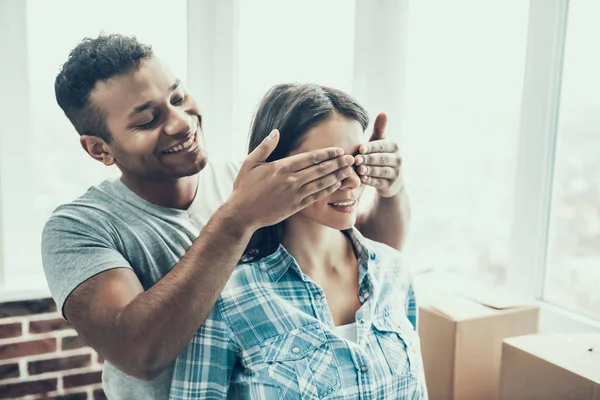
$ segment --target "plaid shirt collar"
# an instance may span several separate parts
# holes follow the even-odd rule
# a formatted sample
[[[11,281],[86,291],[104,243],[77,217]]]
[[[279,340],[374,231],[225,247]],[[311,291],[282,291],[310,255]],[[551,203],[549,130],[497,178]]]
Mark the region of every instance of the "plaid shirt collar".
[[[362,293],[375,292],[374,289],[378,287],[375,271],[377,262],[377,255],[372,247],[360,232],[354,227],[343,232],[351,241],[355,250],[359,266],[359,299],[364,303]],[[263,269],[270,277],[275,282],[280,279],[291,269],[301,277],[304,276],[294,257],[280,244],[276,251],[260,260],[258,264],[259,268]]]

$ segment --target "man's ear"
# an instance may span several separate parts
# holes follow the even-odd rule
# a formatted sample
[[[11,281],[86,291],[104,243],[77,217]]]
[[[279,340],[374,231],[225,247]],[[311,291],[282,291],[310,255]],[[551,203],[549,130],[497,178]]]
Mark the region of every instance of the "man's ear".
[[[97,136],[87,135],[82,135],[80,138],[80,143],[83,149],[93,158],[99,161],[108,166],[114,165],[115,160],[110,147],[105,141],[105,140]]]

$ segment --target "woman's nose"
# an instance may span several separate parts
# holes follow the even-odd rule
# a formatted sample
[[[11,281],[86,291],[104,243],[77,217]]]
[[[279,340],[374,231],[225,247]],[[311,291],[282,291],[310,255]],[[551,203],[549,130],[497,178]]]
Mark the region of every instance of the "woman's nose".
[[[338,190],[352,190],[357,188],[361,185],[361,181],[359,176],[354,168],[352,168],[351,171],[350,175],[341,182],[342,184]]]

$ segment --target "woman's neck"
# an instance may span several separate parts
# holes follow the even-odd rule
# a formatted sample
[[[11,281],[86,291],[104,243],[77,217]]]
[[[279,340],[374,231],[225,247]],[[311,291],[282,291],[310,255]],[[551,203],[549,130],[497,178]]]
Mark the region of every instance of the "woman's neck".
[[[330,272],[335,269],[342,268],[350,262],[355,256],[353,248],[350,242],[343,232],[314,222],[300,215],[295,215],[286,220],[284,237],[282,243],[286,249],[296,260],[304,273],[312,277],[313,273],[317,275]]]

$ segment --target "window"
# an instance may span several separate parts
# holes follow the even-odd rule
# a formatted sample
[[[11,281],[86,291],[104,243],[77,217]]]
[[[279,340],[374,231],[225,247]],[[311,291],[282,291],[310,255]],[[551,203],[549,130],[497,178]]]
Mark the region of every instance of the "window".
[[[239,37],[238,74],[239,112],[235,120],[236,146],[246,143],[252,117],[260,101],[269,88],[275,84],[291,82],[312,82],[333,87],[352,92],[354,45],[354,1],[338,0],[324,2],[317,0],[297,2],[283,2],[275,0],[256,0],[249,2],[239,1]],[[246,146],[239,147],[240,155],[246,154]]]
[[[600,3],[593,0],[579,0],[569,4],[560,99],[560,104],[555,152],[552,201],[550,212],[550,225],[543,298],[549,302],[600,320],[600,292],[598,288],[600,281],[600,156],[600,77],[600,57],[595,49],[600,32],[597,22],[600,17]]]
[[[45,287],[45,281],[41,272],[40,233],[45,222],[55,207],[82,194],[90,185],[117,174],[116,168],[107,168],[89,157],[80,147],[77,134],[57,104],[54,95],[54,80],[61,64],[66,60],[68,53],[84,36],[96,36],[102,31],[135,34],[141,41],[152,44],[155,51],[184,81],[187,73],[187,1],[181,0],[168,2],[122,1],[85,2],[73,0],[60,0],[49,2],[38,0],[28,0],[26,4],[14,9],[25,22],[16,38],[27,38],[20,51],[14,54],[28,70],[22,82],[14,83],[19,90],[27,89],[27,102],[9,102],[9,112],[25,118],[12,133],[3,132],[4,157],[0,160],[0,168],[3,172],[2,203],[16,205],[11,209],[4,207],[1,222],[2,236],[2,277],[0,291],[15,292]]]
[[[92,161],[80,148],[76,134],[54,99],[53,82],[59,67],[78,39],[104,32],[134,33],[144,42],[151,43],[159,56],[186,82],[205,113],[204,127],[211,157],[244,157],[251,118],[261,98],[272,85],[288,81],[311,82],[333,86],[355,94],[371,113],[387,111],[394,127],[387,133],[400,144],[413,213],[406,251],[416,270],[442,269],[496,285],[505,285],[525,295],[541,299],[547,309],[572,310],[590,317],[577,326],[593,326],[593,319],[600,321],[600,299],[597,288],[600,277],[600,165],[596,149],[600,149],[600,100],[600,59],[594,51],[600,7],[594,0],[548,2],[544,0],[491,2],[430,0],[387,2],[326,1],[281,2],[276,0],[147,2],[139,0],[102,2],[17,0],[0,2],[0,53],[8,53],[13,62],[0,64],[0,84],[6,91],[0,112],[4,130],[0,138],[0,294],[45,286],[39,253],[41,227],[55,207],[81,194],[90,185],[119,172]],[[575,326],[559,313],[552,313],[553,326]]]
[[[406,249],[417,269],[442,269],[465,275],[490,284],[501,285],[505,283],[510,253],[510,235],[512,226],[515,167],[518,144],[520,110],[527,38],[528,2],[517,0],[498,2],[426,0],[409,3],[406,61],[405,124],[400,140],[405,172],[413,213],[409,238]]]

